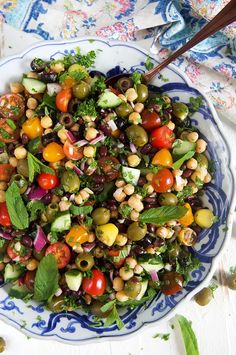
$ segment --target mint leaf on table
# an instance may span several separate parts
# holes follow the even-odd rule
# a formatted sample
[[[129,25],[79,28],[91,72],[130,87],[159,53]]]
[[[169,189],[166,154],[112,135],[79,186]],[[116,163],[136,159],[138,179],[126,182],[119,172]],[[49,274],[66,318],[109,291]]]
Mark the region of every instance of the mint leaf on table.
[[[191,322],[183,316],[181,315],[176,315],[176,319],[180,327],[181,333],[184,343],[186,354],[187,355],[199,355],[199,352],[197,340],[196,336],[192,328]]]
[[[85,215],[89,214],[93,211],[93,207],[91,206],[82,206],[80,207],[72,205],[70,208],[70,212],[74,215],[81,215],[81,214]]]
[[[59,286],[58,285],[59,276],[57,264],[55,257],[51,254],[47,254],[49,255],[43,257],[40,262],[36,273],[34,288],[34,295],[36,300],[39,301],[43,301],[50,300],[57,290]]]
[[[182,217],[186,214],[187,210],[185,207],[179,206],[161,206],[163,207],[152,208],[147,210],[140,214],[139,219],[140,222],[154,224],[161,224],[174,220],[178,219]]]
[[[29,152],[28,152],[27,156],[29,172],[29,181],[32,182],[33,182],[35,175],[36,174],[42,172],[43,172],[55,175],[55,171],[51,168],[47,166]]]
[[[13,182],[7,190],[6,193],[6,201],[7,207],[11,222],[13,226],[20,230],[28,228],[29,224],[29,218],[27,210],[25,206],[22,198],[20,194],[19,188],[15,182]]]
[[[188,160],[193,157],[193,156],[195,153],[195,151],[189,151],[185,154],[179,159],[173,163],[172,168],[175,170],[180,168],[183,163],[187,160]]]

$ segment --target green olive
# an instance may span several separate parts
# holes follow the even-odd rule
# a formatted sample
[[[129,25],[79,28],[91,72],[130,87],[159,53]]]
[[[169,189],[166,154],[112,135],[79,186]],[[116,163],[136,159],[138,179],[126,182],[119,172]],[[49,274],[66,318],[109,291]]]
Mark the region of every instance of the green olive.
[[[19,160],[17,164],[17,173],[27,178],[29,177],[28,161],[24,159],[20,160]]]
[[[96,209],[95,209],[92,214],[93,222],[97,225],[102,225],[108,223],[110,219],[110,210],[109,210],[106,208],[101,207]]]
[[[142,84],[138,84],[137,87],[136,91],[137,91],[138,96],[136,100],[136,102],[144,103],[147,100],[148,96],[148,87],[146,85]]]
[[[125,118],[129,116],[129,114],[133,112],[132,106],[127,103],[123,103],[117,107],[116,108],[115,110],[117,115],[122,118]]]
[[[94,259],[92,255],[88,253],[84,252],[76,256],[75,263],[79,270],[84,271],[86,271],[91,270],[91,269],[94,265]]]
[[[142,223],[141,225],[139,222],[132,222],[134,223],[130,224],[127,230],[127,236],[130,240],[134,241],[138,241],[144,238],[147,232],[147,228],[146,224]]]
[[[236,274],[232,274],[228,276],[227,279],[227,285],[230,289],[235,290],[236,290]]]
[[[160,195],[158,199],[159,203],[163,206],[173,206],[177,205],[178,201],[178,199],[176,195],[172,193],[168,192],[160,194]]]
[[[83,81],[79,82],[81,83],[74,85],[72,91],[73,89],[73,95],[77,98],[82,100],[86,98],[89,94],[90,90],[90,85],[87,83]]]
[[[77,64],[72,64],[68,69],[68,73],[71,77],[75,77],[75,81],[76,79],[76,73],[83,73],[86,77],[88,76],[88,72],[86,68],[85,67],[81,65],[76,63]]]
[[[197,153],[199,154],[196,154],[196,158],[199,166],[202,167],[206,168],[207,169],[209,164],[208,159],[205,154],[201,153]]]
[[[132,88],[134,84],[132,79],[128,77],[125,77],[121,78],[117,81],[116,86],[120,91],[124,93],[125,92],[130,88]]]
[[[205,288],[203,288],[200,292],[196,294],[194,298],[197,303],[202,306],[204,306],[208,304],[213,298],[213,293],[211,289],[207,287]]]
[[[64,296],[62,296],[62,295],[58,297],[54,296],[51,301],[47,304],[48,309],[54,313],[58,313],[66,310],[66,305],[65,301]]]
[[[65,170],[62,175],[61,178],[61,185],[62,185],[65,192],[74,193],[78,191],[80,187],[80,180],[77,174],[72,170]]]
[[[135,299],[139,294],[141,290],[142,284],[137,277],[133,277],[125,283],[124,292],[129,298]]]
[[[46,211],[46,216],[48,221],[51,222],[54,220],[56,215],[59,210],[59,207],[57,203],[51,203],[47,206]]]
[[[126,129],[126,133],[130,141],[139,147],[143,147],[144,145],[148,143],[148,137],[147,133],[141,126],[137,125],[131,125]]]
[[[111,305],[111,310],[105,311],[107,312],[103,312],[102,313],[101,308],[105,303],[102,302],[98,300],[94,300],[96,301],[93,301],[89,307],[90,307],[90,309],[91,313],[100,318],[107,318],[107,317],[110,313],[112,309],[112,307]]]
[[[188,106],[181,102],[177,102],[172,104],[173,112],[174,116],[180,120],[183,121],[186,119],[189,113],[189,111]]]
[[[17,185],[19,189],[20,194],[22,194],[26,191],[28,187],[28,183],[24,176],[19,174],[14,174],[16,175],[13,175],[10,181],[10,185],[13,182],[15,182]]]
[[[4,339],[5,338],[0,337],[0,353],[4,352],[6,347],[6,343]]]
[[[46,247],[45,247],[40,251],[36,251],[35,247],[34,249],[33,247],[33,254],[36,260],[40,261],[44,256],[46,251]]]

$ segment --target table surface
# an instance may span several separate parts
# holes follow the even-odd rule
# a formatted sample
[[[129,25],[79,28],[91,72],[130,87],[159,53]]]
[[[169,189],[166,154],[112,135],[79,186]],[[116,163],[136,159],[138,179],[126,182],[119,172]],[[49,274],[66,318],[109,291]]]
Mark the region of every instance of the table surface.
[[[22,333],[1,321],[0,322],[0,334],[6,341],[6,350],[4,354],[9,355],[24,355],[28,353],[35,355],[48,355],[53,352],[59,355],[91,355],[95,353],[98,355],[120,355],[122,346],[122,355],[153,355],[158,353],[164,355],[184,355],[184,350],[179,336],[170,326],[170,322],[164,322],[153,327],[147,327],[137,333],[126,340],[99,343],[77,346],[66,345],[52,341],[33,339],[29,339]],[[192,300],[177,311],[192,321],[192,325],[198,340],[201,355],[231,355],[235,354],[236,344],[236,339],[235,335],[236,329],[236,293],[224,286],[225,282],[226,276],[231,266],[236,266],[235,252],[236,248],[236,219],[235,217],[231,240],[220,261],[215,275],[222,286],[215,291],[215,299],[206,307],[200,307]],[[21,32],[3,24],[0,19],[0,58],[20,52],[39,40],[38,38]],[[236,126],[229,122],[224,122],[224,131],[233,152],[236,147]],[[157,333],[170,333],[170,337],[168,341],[152,337]],[[147,42],[139,42],[140,45],[147,47]]]

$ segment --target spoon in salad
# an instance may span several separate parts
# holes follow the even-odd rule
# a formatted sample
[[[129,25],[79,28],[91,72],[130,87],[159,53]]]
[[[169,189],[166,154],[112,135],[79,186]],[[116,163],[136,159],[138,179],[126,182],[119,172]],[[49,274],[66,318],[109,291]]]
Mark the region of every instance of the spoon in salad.
[[[143,75],[143,81],[147,83],[151,81],[157,74],[169,64],[181,55],[199,43],[224,27],[225,27],[235,21],[236,21],[236,0],[231,0],[213,19],[209,22],[191,39],[184,45],[152,69],[144,74]],[[106,84],[112,86],[121,78],[125,77],[129,77],[132,73],[123,73],[111,77],[106,80]]]

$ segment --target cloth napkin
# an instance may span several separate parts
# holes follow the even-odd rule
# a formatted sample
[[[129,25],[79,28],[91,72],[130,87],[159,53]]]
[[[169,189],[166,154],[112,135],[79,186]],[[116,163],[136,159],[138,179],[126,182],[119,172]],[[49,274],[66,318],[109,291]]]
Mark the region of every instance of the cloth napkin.
[[[135,41],[143,39],[151,43],[150,51],[160,59],[164,58],[184,44],[226,5],[230,0],[184,0],[180,1],[162,0],[34,0],[14,0],[10,1],[0,0],[0,13],[8,24],[24,31],[38,36],[42,39],[57,39],[62,38],[66,39],[86,35],[95,35],[109,39],[125,41]],[[231,120],[236,124],[236,22],[201,43],[176,60],[174,64],[185,72],[192,82],[209,96],[221,116]]]

